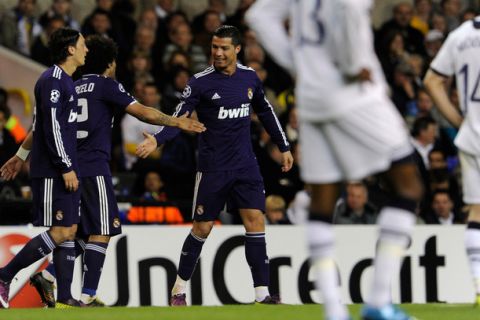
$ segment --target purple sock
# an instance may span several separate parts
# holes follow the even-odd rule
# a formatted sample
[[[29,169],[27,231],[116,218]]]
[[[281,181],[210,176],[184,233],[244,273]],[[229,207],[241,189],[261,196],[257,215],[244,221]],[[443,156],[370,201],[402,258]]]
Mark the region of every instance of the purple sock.
[[[265,232],[247,232],[245,235],[245,254],[247,262],[250,267],[254,284],[254,287],[263,286],[269,286],[269,262],[266,250]]]
[[[75,248],[74,241],[65,241],[56,248],[53,253],[53,260],[54,264],[57,283],[57,301],[66,301],[72,298],[71,291],[71,285],[73,277],[73,273],[75,261]]]
[[[184,280],[189,280],[191,277],[194,271],[202,249],[204,243],[206,239],[203,239],[193,234],[191,231],[185,240],[183,245],[180,258],[178,272],[178,276]]]
[[[29,266],[33,263],[49,254],[56,246],[55,242],[50,235],[48,231],[47,231],[40,234],[29,241],[6,266],[0,269],[0,279],[6,282],[10,282],[16,274],[22,269]]]
[[[103,267],[108,243],[96,242],[88,242],[85,247],[84,259],[84,263],[83,284],[82,293],[87,294],[91,296],[95,296],[98,285]]]
[[[84,241],[80,239],[76,239],[75,242],[75,251],[76,257],[77,257],[84,253],[85,243]],[[47,271],[54,277],[56,277],[55,266],[53,261],[51,261],[46,268]]]

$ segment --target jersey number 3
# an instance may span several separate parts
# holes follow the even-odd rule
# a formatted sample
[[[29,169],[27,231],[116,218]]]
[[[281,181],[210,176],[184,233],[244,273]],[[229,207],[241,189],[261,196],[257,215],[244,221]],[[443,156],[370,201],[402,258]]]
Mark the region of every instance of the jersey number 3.
[[[80,108],[79,113],[77,117],[77,123],[80,123],[88,120],[88,103],[87,99],[83,98],[79,98],[78,101],[78,105]],[[77,133],[77,139],[82,139],[88,137],[88,132],[85,130],[78,130]]]

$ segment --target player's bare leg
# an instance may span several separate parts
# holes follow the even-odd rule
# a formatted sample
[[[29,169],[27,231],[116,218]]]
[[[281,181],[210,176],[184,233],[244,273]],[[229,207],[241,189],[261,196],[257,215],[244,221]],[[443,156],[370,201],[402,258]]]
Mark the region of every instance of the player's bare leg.
[[[423,190],[416,165],[407,159],[394,163],[390,169],[384,174],[385,181],[392,193],[391,201],[381,210],[377,223],[380,229],[374,266],[375,267],[373,283],[370,294],[366,300],[367,304],[362,311],[362,318],[368,320],[375,320],[392,319],[407,320],[411,318],[391,304],[391,281],[399,273],[404,254],[411,241],[410,236],[416,221],[416,206],[422,196]]]
[[[255,302],[263,304],[280,304],[280,299],[276,296],[271,296],[269,290],[269,268],[265,237],[265,218],[262,212],[257,209],[240,209],[240,214],[246,231],[245,238],[245,254],[247,262],[250,267],[252,275],[255,292]]]
[[[472,204],[469,208],[469,212],[467,228],[465,234],[465,246],[467,254],[469,261],[471,271],[476,295],[475,304],[478,308],[480,305],[480,204]]]
[[[335,244],[332,224],[334,208],[340,193],[340,183],[332,183],[330,184],[311,184],[311,199],[309,219],[307,226],[307,240],[310,251],[311,266],[315,273],[316,286],[323,298],[326,319],[335,319],[344,320],[349,319],[348,311],[345,305],[341,301],[334,251]]]
[[[176,281],[172,289],[171,298],[169,302],[171,306],[186,306],[186,289],[187,283],[190,279],[194,271],[202,249],[203,245],[205,242],[213,227],[213,221],[194,221],[191,232],[187,237],[184,242],[181,253]]]

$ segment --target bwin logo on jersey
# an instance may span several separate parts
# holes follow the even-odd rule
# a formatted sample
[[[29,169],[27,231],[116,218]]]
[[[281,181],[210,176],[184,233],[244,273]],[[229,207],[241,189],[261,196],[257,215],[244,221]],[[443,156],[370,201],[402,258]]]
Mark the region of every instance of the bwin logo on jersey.
[[[246,104],[241,104],[243,105],[239,108],[229,109],[225,109],[223,106],[219,108],[218,119],[227,119],[240,118],[249,116],[250,110],[250,104],[248,103]]]
[[[71,110],[69,115],[68,122],[71,123],[76,121],[77,117],[77,112],[75,112],[72,110]]]

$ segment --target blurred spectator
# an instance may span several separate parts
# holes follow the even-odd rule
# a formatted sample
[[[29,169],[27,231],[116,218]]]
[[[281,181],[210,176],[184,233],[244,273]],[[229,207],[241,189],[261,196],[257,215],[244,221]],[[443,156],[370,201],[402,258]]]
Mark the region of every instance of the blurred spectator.
[[[284,109],[281,108],[277,100],[277,98],[275,92],[269,87],[265,85],[264,86],[264,92],[267,99],[272,105],[277,116],[279,116],[283,113]],[[251,61],[245,64],[245,65],[255,70],[260,80],[264,83],[268,77],[268,72],[264,69],[262,64],[256,61]]]
[[[171,54],[175,51],[179,50],[184,52],[189,56],[192,66],[191,73],[196,73],[201,71],[207,67],[208,61],[206,56],[201,47],[192,43],[193,39],[191,32],[190,26],[186,23],[182,23],[172,30],[169,35],[171,42],[166,48],[162,60],[165,64],[170,58]]]
[[[440,32],[445,36],[448,34],[448,29],[446,19],[444,15],[442,13],[438,12],[434,12],[432,15],[431,20],[431,26],[430,30],[436,30]]]
[[[375,39],[377,52],[380,57],[388,53],[381,50],[380,44],[387,34],[394,30],[399,31],[403,38],[406,51],[410,53],[415,53],[423,55],[425,52],[423,41],[424,41],[422,32],[410,25],[413,15],[413,9],[410,3],[406,2],[403,2],[396,5],[393,9],[393,18],[383,24],[376,34]]]
[[[415,75],[413,70],[411,66],[406,62],[402,62],[395,67],[393,77],[392,92],[392,96],[391,98],[398,110],[403,116],[414,116],[415,112],[415,101],[416,95],[417,85],[415,81]]]
[[[130,115],[126,114],[121,122],[122,134],[126,165],[126,169],[131,169],[133,165],[137,160],[135,153],[136,148],[138,143],[142,142],[144,138],[143,131],[152,134],[158,131],[161,127],[142,122]],[[160,109],[161,96],[154,82],[145,84],[143,91],[141,103],[147,106]],[[158,149],[149,156],[150,159],[160,159],[160,149]]]
[[[372,204],[368,202],[368,192],[365,184],[358,182],[353,182],[346,185],[346,198],[340,200],[335,209],[333,223],[338,224],[375,224],[378,215],[378,211]]]
[[[20,120],[16,115],[12,114],[10,109],[8,106],[8,92],[4,89],[0,87],[0,108],[6,111],[5,115],[8,115],[5,125],[5,127],[10,133],[14,139],[16,144],[20,144],[25,138],[27,134],[27,130],[23,127]]]
[[[433,193],[437,190],[447,190],[454,204],[454,207],[457,212],[460,212],[463,206],[463,202],[461,196],[460,187],[453,170],[449,170],[445,153],[440,148],[433,148],[428,155],[430,167],[428,171],[429,179],[429,188]],[[431,194],[425,194],[426,202],[431,203]]]
[[[431,205],[431,211],[426,216],[425,220],[427,224],[434,224],[449,225],[461,223],[465,223],[465,220],[462,214],[457,213],[454,209],[453,203],[447,190],[436,190],[433,194]]]
[[[460,18],[461,6],[460,0],[441,0],[441,1],[440,5],[443,13],[446,19],[447,28],[448,32],[452,31],[453,30],[459,26],[460,23],[459,16]]]
[[[156,13],[157,17],[164,20],[168,15],[174,11],[174,1],[172,0],[157,0],[154,8]]]
[[[153,79],[153,76],[151,72],[152,66],[151,58],[149,54],[143,51],[133,51],[128,61],[126,71],[126,79],[124,82],[127,91],[131,91],[133,87],[135,79],[142,77],[149,77]]]
[[[92,29],[92,25],[91,20],[93,16],[97,11],[97,10],[101,10],[101,12],[107,12],[109,15],[113,7],[114,1],[115,0],[96,0],[96,6],[88,16],[83,20],[83,24],[81,29],[83,34],[87,34],[86,35],[96,33]]]
[[[56,16],[61,17],[64,21],[64,25],[69,28],[80,31],[80,24],[72,17],[71,12],[71,8],[72,0],[53,0],[53,2],[49,9],[40,16],[39,21],[43,28],[47,27],[51,19]]]
[[[417,118],[413,124],[412,133],[412,138],[411,140],[415,150],[415,156],[418,160],[418,164],[422,164],[425,169],[431,168],[430,167],[428,156],[430,152],[434,147],[438,128],[436,121],[432,118],[428,116],[425,117]]]
[[[416,103],[417,111],[416,118],[431,116],[431,112],[433,108],[433,102],[429,94],[422,88],[420,88],[417,92],[417,96]]]
[[[465,21],[474,19],[477,14],[477,11],[473,8],[466,8],[461,14],[461,23],[465,22]]]
[[[169,72],[176,67],[182,67],[186,69],[191,70],[191,66],[190,57],[184,52],[180,50],[178,50],[173,52],[164,67],[166,72],[168,73]]]
[[[7,121],[10,117],[11,114],[9,108],[5,105],[0,105],[0,164],[3,164],[15,154],[18,148],[18,144],[16,143],[14,138],[6,127]]]
[[[425,36],[429,30],[429,20],[432,10],[432,5],[431,0],[414,0],[414,14],[410,23],[411,26],[421,31]]]
[[[243,58],[244,64],[248,64],[250,62],[257,62],[263,65],[265,61],[265,52],[263,48],[258,44],[251,44],[244,47],[244,54]]]
[[[162,94],[163,98],[162,107],[162,111],[167,114],[172,115],[174,112],[179,102],[183,92],[191,76],[190,71],[181,66],[175,66],[169,74],[169,80]]]
[[[33,43],[31,50],[31,58],[36,61],[48,67],[52,65],[50,54],[48,47],[49,40],[52,33],[61,28],[65,27],[65,21],[63,17],[56,15],[58,16],[53,16],[44,21],[44,28],[41,34],[37,36]]]
[[[10,49],[27,56],[30,56],[30,51],[34,38],[40,34],[42,30],[41,26],[34,15],[34,11],[36,2],[35,0],[18,0],[17,6],[9,10],[5,11],[0,20],[0,44],[1,44]]]
[[[203,49],[206,56],[209,57],[211,53],[211,40],[216,29],[222,25],[222,21],[221,21],[219,13],[215,11],[210,10],[206,11],[203,17],[204,19],[202,23],[201,29],[196,30],[194,33],[194,43],[199,46]]]
[[[303,183],[300,178],[298,165],[295,162],[291,170],[285,173],[281,171],[282,154],[274,143],[269,140],[264,147],[259,149],[257,153],[257,158],[260,166],[260,170],[264,179],[265,189],[267,195],[272,194],[280,195],[287,203],[291,201],[299,190],[303,189]],[[265,128],[261,128],[262,132],[264,132]],[[262,133],[260,134],[263,136],[266,134]]]
[[[272,225],[287,224],[291,224],[286,214],[286,205],[285,201],[281,196],[275,195],[270,195],[266,197],[265,210],[265,219],[267,224]]]
[[[226,0],[208,0],[208,6],[203,12],[196,16],[194,18],[192,22],[192,29],[195,30],[201,30],[205,20],[205,16],[211,11],[215,12],[217,13],[220,20],[220,23],[223,24],[226,20],[227,16],[226,15]]]
[[[240,0],[239,4],[236,10],[232,16],[228,17],[226,22],[225,24],[237,26],[241,30],[248,28],[244,20],[244,17],[246,12],[255,1],[256,0]]]
[[[112,32],[111,28],[112,24],[111,24],[109,12],[99,8],[95,9],[89,17],[88,23],[85,27],[83,32],[84,36],[93,35],[91,34],[99,35],[105,37],[111,38],[115,38]]]
[[[386,34],[380,45],[380,52],[384,53],[378,57],[380,61],[388,83],[392,85],[394,82],[394,72],[397,65],[407,62],[409,55],[405,49],[404,40],[402,34],[396,30],[392,30]]]
[[[154,171],[150,171],[145,175],[144,184],[144,191],[140,199],[146,200],[150,200],[164,202],[168,201],[167,195],[165,191],[164,183],[159,173]]]
[[[441,32],[437,30],[432,30],[427,33],[427,34],[425,38],[425,46],[428,59],[427,63],[430,64],[430,63],[437,54],[441,47],[444,39],[444,34]]]

